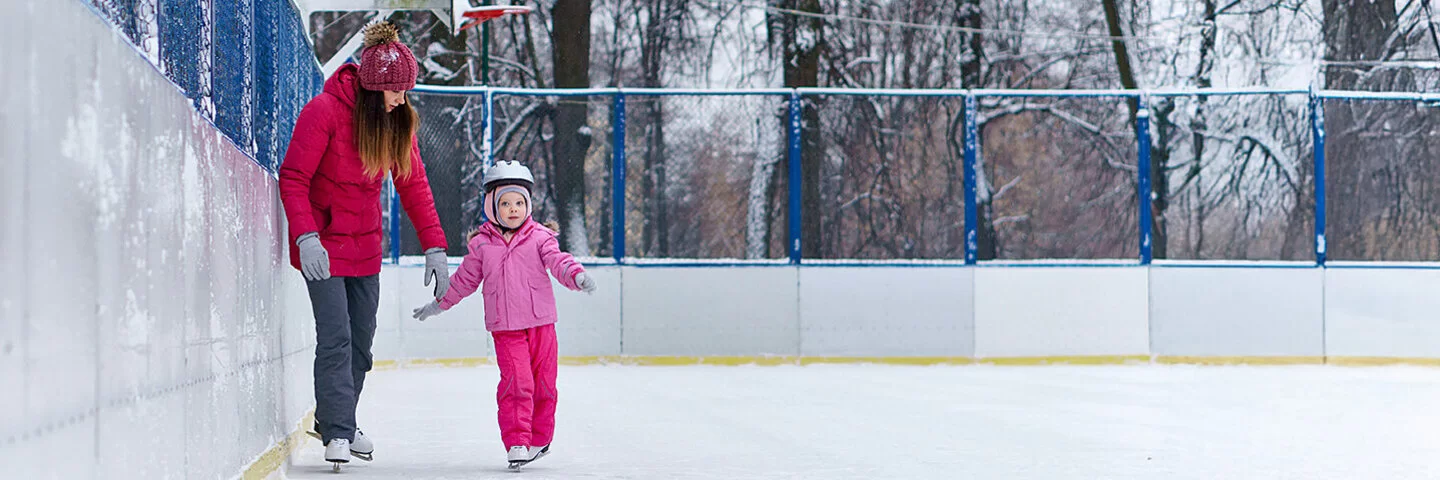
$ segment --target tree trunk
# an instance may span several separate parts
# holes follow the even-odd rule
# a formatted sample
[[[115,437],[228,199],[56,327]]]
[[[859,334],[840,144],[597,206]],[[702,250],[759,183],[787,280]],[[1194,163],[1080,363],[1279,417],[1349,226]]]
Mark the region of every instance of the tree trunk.
[[[428,179],[435,196],[456,199],[463,199],[462,172],[466,171],[466,164],[479,161],[470,157],[468,145],[453,136],[448,142],[443,139],[431,140],[435,142],[451,143],[442,148],[449,158],[440,158],[427,164]],[[451,227],[446,229],[446,237],[449,253],[459,255],[467,253],[465,246],[464,209],[462,201],[436,202],[437,213],[442,225]],[[461,73],[446,81],[445,85],[462,86],[473,83],[470,74],[471,58],[464,55],[442,55],[434,58],[436,62],[449,71]],[[451,36],[446,32],[434,36],[449,52],[466,52],[468,48],[468,32],[461,32],[456,36]],[[445,97],[433,96],[425,100],[431,104],[433,111],[442,111],[448,108],[462,110],[471,100],[467,97]],[[447,129],[459,135],[468,128],[456,126]],[[433,108],[436,103],[446,107]],[[439,124],[430,128],[442,128]]]
[[[1150,164],[1150,183],[1152,187],[1151,238],[1152,258],[1159,259],[1167,258],[1168,235],[1165,219],[1170,194],[1166,177],[1169,156],[1168,135],[1162,134],[1154,136],[1162,140],[1158,142],[1152,141]],[[1106,20],[1122,88],[1132,90],[1138,88],[1133,68],[1129,57],[1126,36],[1120,20],[1117,0],[1103,0]],[[1130,122],[1139,139],[1139,129],[1136,121],[1138,110],[1138,101],[1132,98],[1127,101],[1130,114]],[[1168,120],[1168,115],[1151,117],[1156,120],[1154,132],[1169,132],[1170,125],[1160,125]],[[1163,108],[1174,108],[1172,106],[1156,105]]]
[[[822,239],[820,208],[820,177],[823,158],[823,148],[818,107],[813,101],[802,102],[801,119],[801,216],[802,256],[819,256]],[[782,18],[782,38],[784,53],[784,85],[790,88],[819,86],[820,53],[824,47],[824,22],[821,18],[793,15],[787,15]],[[785,0],[781,3],[786,8],[807,12],[822,13],[822,8],[819,0]],[[777,176],[788,178],[789,162],[783,160],[775,171]],[[792,131],[787,128],[787,142]]]
[[[1360,117],[1394,115],[1390,118],[1398,123],[1403,113],[1389,105],[1342,101],[1327,101],[1324,107],[1326,138],[1327,200],[1334,199],[1327,203],[1327,243],[1329,250],[1346,259],[1373,259],[1367,250],[1363,233],[1367,226],[1367,217],[1383,210],[1382,186],[1377,183],[1376,175],[1367,175],[1386,163],[1385,152],[1377,151],[1364,145],[1355,126]],[[1359,1],[1323,0],[1323,35],[1326,49],[1324,59],[1330,61],[1378,61],[1387,58],[1386,44],[1397,28],[1398,18],[1393,0]],[[1369,67],[1343,66],[1328,66],[1325,75],[1326,88],[1336,90],[1362,90],[1375,81],[1388,88],[1383,78],[1372,77],[1362,84],[1362,75]]]
[[[552,179],[558,211],[557,216],[560,226],[560,244],[573,254],[584,256],[589,254],[585,217],[585,158],[592,137],[587,127],[588,105],[585,101],[559,103],[553,114],[553,121],[555,137],[553,155],[555,175]],[[589,88],[589,78],[591,27],[590,17],[592,8],[590,0],[557,0],[551,11],[553,26],[551,36],[552,43],[554,86],[558,88]]]
[[[1196,233],[1192,249],[1192,257],[1198,259],[1202,257],[1205,239],[1204,223],[1207,216],[1203,193],[1202,169],[1204,152],[1205,133],[1208,128],[1206,117],[1207,96],[1199,96],[1194,117],[1191,122],[1191,165],[1186,174],[1186,178],[1182,185],[1194,184],[1197,192],[1192,227]],[[1204,0],[1203,28],[1198,62],[1194,82],[1197,88],[1210,88],[1212,84],[1211,76],[1213,69],[1217,29],[1216,20],[1217,8],[1215,0]]]
[[[644,235],[647,256],[666,257],[670,255],[666,192],[667,182],[666,170],[664,97],[650,97],[645,99],[642,109],[645,115],[646,149],[644,157],[645,171],[642,183],[645,216]],[[668,18],[666,12],[667,0],[650,0],[646,8],[646,22],[641,37],[641,54],[642,86],[656,88],[663,87],[662,63],[669,39]]]
[[[999,252],[998,237],[993,224],[993,192],[987,191],[990,187],[988,182],[978,182],[977,189],[984,188],[985,192],[977,192],[977,253],[977,260],[989,260],[997,258]],[[982,88],[984,84],[982,68],[984,59],[984,36],[978,33],[969,33],[966,44],[969,54],[961,65],[961,88]],[[975,29],[982,28],[982,9],[979,0],[966,0],[958,11],[958,24],[964,27]],[[982,152],[977,150],[976,157],[977,179],[986,178]],[[965,119],[962,109],[959,131],[963,141]],[[977,144],[977,149],[982,148],[983,142]]]

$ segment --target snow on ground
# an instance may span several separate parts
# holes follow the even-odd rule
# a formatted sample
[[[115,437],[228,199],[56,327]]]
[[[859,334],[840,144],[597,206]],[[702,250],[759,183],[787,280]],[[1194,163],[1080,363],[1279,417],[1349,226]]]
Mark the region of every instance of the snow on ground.
[[[330,472],[319,442],[309,438],[293,456],[288,478],[361,479],[776,479],[780,478],[833,479],[1273,479],[1434,478],[1440,471],[1434,464],[1440,443],[1440,369],[1417,367],[1352,368],[1315,366],[1233,367],[1165,366],[1038,367],[831,365],[765,367],[671,366],[561,366],[557,435],[551,454],[518,473],[507,471],[495,419],[496,368],[423,368],[373,372],[358,412],[361,426],[377,443],[375,462],[352,461],[338,477]]]

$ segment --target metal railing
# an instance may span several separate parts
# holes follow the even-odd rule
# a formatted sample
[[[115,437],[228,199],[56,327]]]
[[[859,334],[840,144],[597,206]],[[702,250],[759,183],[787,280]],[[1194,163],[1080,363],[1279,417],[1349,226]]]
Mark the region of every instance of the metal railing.
[[[985,115],[980,106],[981,100],[1012,98],[1024,99],[1041,98],[1063,99],[1104,98],[1135,102],[1133,151],[1136,160],[1133,179],[1135,191],[1134,214],[1138,253],[1132,261],[1145,266],[1154,260],[1154,212],[1152,183],[1151,158],[1154,129],[1154,104],[1178,98],[1265,96],[1306,96],[1311,140],[1309,166],[1313,201],[1313,235],[1310,254],[1314,264],[1322,266],[1327,262],[1327,230],[1325,104],[1326,100],[1433,103],[1440,101],[1440,94],[1283,89],[1108,90],[886,90],[822,88],[726,90],[712,89],[647,89],[641,88],[533,89],[470,87],[441,87],[420,85],[415,93],[430,95],[476,95],[484,99],[483,157],[487,165],[495,158],[493,102],[500,96],[567,97],[610,97],[611,176],[610,255],[616,263],[626,263],[626,181],[627,98],[691,96],[755,96],[778,97],[786,101],[785,144],[788,180],[784,197],[789,201],[786,249],[789,264],[802,264],[802,233],[801,182],[802,130],[801,113],[807,99],[828,96],[956,98],[963,100],[964,244],[964,265],[981,264],[979,240],[980,172],[981,129],[977,121]],[[398,216],[391,215],[391,259],[399,259]],[[398,207],[398,201],[391,201],[392,208]]]

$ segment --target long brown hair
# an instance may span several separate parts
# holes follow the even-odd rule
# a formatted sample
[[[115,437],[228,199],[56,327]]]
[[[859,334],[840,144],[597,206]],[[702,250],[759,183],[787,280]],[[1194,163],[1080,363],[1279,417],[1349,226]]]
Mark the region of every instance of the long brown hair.
[[[392,170],[397,178],[408,178],[411,172],[412,137],[418,129],[420,121],[418,115],[407,101],[386,113],[384,92],[365,89],[357,86],[356,103],[353,115],[353,125],[358,151],[367,175],[376,177]]]

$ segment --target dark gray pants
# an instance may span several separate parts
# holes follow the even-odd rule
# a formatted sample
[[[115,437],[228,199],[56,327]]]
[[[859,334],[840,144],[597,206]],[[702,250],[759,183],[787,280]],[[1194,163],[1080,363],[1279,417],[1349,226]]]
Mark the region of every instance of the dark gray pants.
[[[335,437],[353,441],[356,427],[356,408],[366,374],[372,367],[371,347],[376,327],[379,286],[377,275],[364,277],[332,277],[326,280],[307,282],[316,324],[317,342],[314,365],[314,383],[316,406],[315,418],[317,431],[326,443]]]

